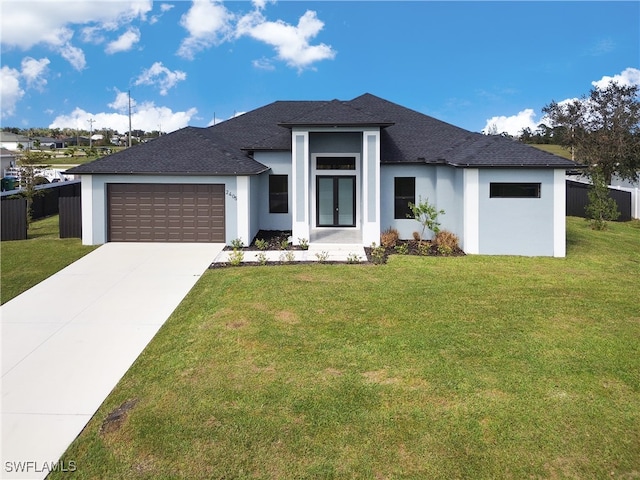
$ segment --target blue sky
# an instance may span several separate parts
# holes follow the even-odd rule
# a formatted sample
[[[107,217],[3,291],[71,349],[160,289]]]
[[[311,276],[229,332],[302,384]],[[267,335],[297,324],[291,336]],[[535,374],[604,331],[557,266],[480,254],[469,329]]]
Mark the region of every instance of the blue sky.
[[[349,99],[368,92],[475,132],[495,123],[497,130],[515,133],[521,128],[539,124],[543,105],[586,94],[592,87],[611,78],[624,83],[640,84],[640,2],[522,2],[332,1],[310,2],[261,0],[224,2],[208,0],[174,2],[69,0],[61,1],[1,0],[1,126],[88,128],[92,118],[94,131],[109,127],[123,132],[128,129],[128,91],[132,95],[133,129],[172,131],[185,126],[206,126],[277,100]]]

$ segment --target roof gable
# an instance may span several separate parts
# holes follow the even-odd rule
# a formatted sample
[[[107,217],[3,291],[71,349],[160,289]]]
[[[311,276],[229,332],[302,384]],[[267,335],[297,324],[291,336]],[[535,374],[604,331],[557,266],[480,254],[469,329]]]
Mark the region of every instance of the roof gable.
[[[310,109],[301,115],[280,123],[280,125],[289,127],[300,126],[385,126],[393,125],[393,122],[382,116],[377,116],[363,111],[355,107],[349,102],[345,102],[337,100],[323,103],[314,109]]]
[[[137,145],[95,161],[69,169],[67,173],[74,174],[90,173],[95,174],[105,173],[128,174],[152,174],[161,175],[165,174],[210,175],[241,175],[256,174],[266,170],[265,166],[249,157],[235,147],[212,135],[206,128],[187,127],[160,137],[148,143]]]

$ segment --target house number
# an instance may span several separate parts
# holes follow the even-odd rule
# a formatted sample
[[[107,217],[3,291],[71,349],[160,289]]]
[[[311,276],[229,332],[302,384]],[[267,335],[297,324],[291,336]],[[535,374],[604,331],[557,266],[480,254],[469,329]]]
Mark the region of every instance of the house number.
[[[235,200],[237,200],[237,195],[234,193],[228,190],[225,191],[225,192],[227,196],[229,196]]]

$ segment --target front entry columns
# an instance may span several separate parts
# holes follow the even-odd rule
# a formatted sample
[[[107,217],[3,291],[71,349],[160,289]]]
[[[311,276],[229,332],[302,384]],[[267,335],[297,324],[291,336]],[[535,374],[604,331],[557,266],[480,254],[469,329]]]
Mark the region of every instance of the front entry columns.
[[[362,235],[362,243],[367,246],[374,242],[379,243],[380,239],[380,127],[368,127],[356,130],[352,127],[345,127],[343,131],[362,131],[362,163],[361,174],[357,180],[360,184],[359,191],[362,193],[357,196],[356,201],[361,212],[359,222],[355,227],[361,229]],[[309,129],[293,128],[292,133],[292,227],[292,236],[295,242],[301,238],[310,239],[310,235],[313,215],[310,208],[312,187],[311,168],[309,141]]]
[[[363,135],[362,187],[362,241],[364,245],[370,245],[374,242],[379,243],[381,230],[380,227],[380,128],[364,130]]]
[[[294,129],[292,131],[292,236],[295,243],[298,239],[310,239],[310,213],[309,202],[310,188],[309,135],[308,131],[302,131]]]

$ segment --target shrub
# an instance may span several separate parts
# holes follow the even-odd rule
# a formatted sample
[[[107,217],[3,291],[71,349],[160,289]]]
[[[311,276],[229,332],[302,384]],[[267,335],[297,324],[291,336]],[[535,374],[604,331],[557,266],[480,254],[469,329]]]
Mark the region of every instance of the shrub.
[[[434,239],[434,243],[437,248],[439,253],[446,255],[450,254],[459,249],[459,239],[456,235],[451,232],[447,230],[440,230],[436,235]]]
[[[324,263],[328,260],[329,254],[327,251],[323,251],[319,252],[316,252],[315,255],[319,263]]]
[[[350,253],[347,258],[347,263],[350,264],[354,264],[359,263],[361,262],[361,258],[358,254],[354,253]]]
[[[419,236],[421,244],[424,237],[425,230],[430,230],[436,235],[439,231],[440,222],[438,222],[438,216],[445,214],[444,210],[438,210],[435,205],[429,203],[428,199],[424,200],[420,196],[417,204],[410,203],[408,204],[412,214],[406,216],[415,220],[422,225],[422,231]]]
[[[416,241],[420,241],[421,240],[420,233],[416,231],[414,231],[412,235],[413,235],[413,239]]]
[[[233,266],[239,266],[243,263],[244,259],[244,253],[243,251],[235,248],[231,254],[229,254],[229,263]]]
[[[302,250],[308,250],[309,246],[309,243],[307,239],[305,238],[298,238],[299,245]]]
[[[266,253],[262,252],[261,252],[257,255],[257,259],[260,265],[266,265],[268,260],[267,261],[267,257]]]
[[[263,239],[256,239],[255,241],[255,245],[259,250],[263,250],[263,251],[267,249],[269,245],[268,241],[267,241]]]
[[[236,238],[231,241],[231,245],[234,250],[240,249],[244,246],[243,242],[241,238]]]
[[[397,253],[401,255],[407,255],[409,251],[409,249],[408,244],[404,243],[397,245],[394,248],[396,252]]]
[[[419,243],[418,248],[418,254],[422,256],[428,256],[430,252],[430,247],[432,246],[428,243]]]
[[[286,252],[281,254],[279,258],[281,262],[286,263],[292,263],[296,260],[295,253],[292,251],[288,251]]]
[[[371,254],[372,260],[374,264],[382,264],[386,262],[386,249],[382,246],[377,246],[374,241],[371,245]]]
[[[387,248],[391,248],[395,247],[399,238],[399,234],[397,229],[390,227],[381,233],[380,241],[382,246]]]
[[[290,243],[288,239],[287,238],[280,240],[280,249],[283,250],[287,250],[290,245]]]

